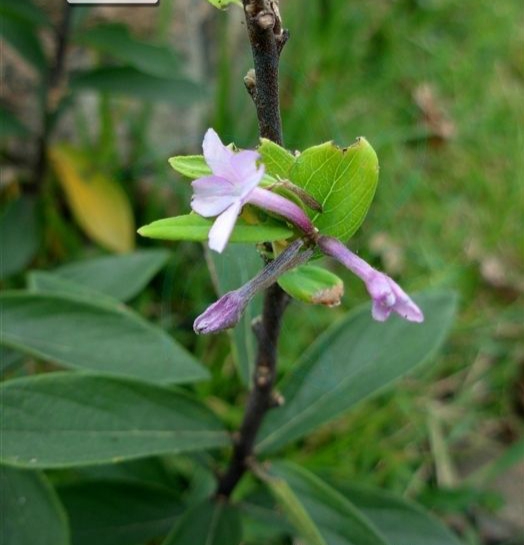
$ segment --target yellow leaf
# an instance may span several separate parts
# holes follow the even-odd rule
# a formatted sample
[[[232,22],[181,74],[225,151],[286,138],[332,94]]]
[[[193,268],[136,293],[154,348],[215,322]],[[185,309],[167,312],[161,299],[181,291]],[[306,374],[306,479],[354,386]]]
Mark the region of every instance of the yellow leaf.
[[[49,151],[50,159],[59,181],[66,194],[67,201],[77,223],[90,238],[109,250],[119,253],[124,253],[132,250],[134,246],[135,228],[132,210],[127,196],[121,187],[101,173],[84,153],[66,145],[56,145]]]

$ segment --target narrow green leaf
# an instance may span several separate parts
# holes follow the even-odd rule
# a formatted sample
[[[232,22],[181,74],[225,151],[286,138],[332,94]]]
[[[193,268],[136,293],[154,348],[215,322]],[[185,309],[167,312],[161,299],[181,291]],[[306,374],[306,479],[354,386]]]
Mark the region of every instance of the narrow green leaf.
[[[229,245],[221,255],[215,252],[208,252],[208,264],[217,292],[219,296],[236,289],[243,285],[260,271],[263,264],[260,256],[254,246],[242,245]],[[233,357],[243,384],[248,387],[252,379],[256,350],[255,339],[252,329],[252,320],[262,312],[261,296],[257,296],[248,306],[239,322],[230,334],[233,342]]]
[[[242,532],[239,512],[235,507],[224,502],[206,500],[205,502],[187,511],[175,525],[172,532],[161,545],[240,545],[242,540]]]
[[[3,412],[1,433],[3,442],[1,456],[3,462],[14,466],[40,468],[72,467],[113,462],[161,454],[172,454],[213,448],[228,445],[229,438],[218,419],[205,407],[184,395],[170,389],[132,381],[72,373],[50,373],[29,378],[10,380],[0,384]]]
[[[221,9],[226,8],[228,5],[233,4],[240,6],[242,6],[242,4],[241,0],[208,0],[213,6],[218,8]]]
[[[174,156],[169,159],[169,163],[172,168],[179,173],[191,179],[195,179],[211,175],[212,171],[205,161],[204,157],[201,155],[194,155],[192,156]]]
[[[24,269],[29,263],[37,252],[40,240],[36,202],[34,198],[24,196],[8,204],[0,218],[0,238],[2,246],[0,262],[0,279],[4,279]],[[20,229],[21,224],[24,228]]]
[[[42,473],[34,471],[28,471],[2,466],[0,470],[0,510],[1,514],[0,535],[0,542],[4,545],[69,545],[69,529],[65,512],[50,484]]]
[[[275,143],[262,137],[261,144],[258,148],[262,162],[265,166],[267,173],[278,179],[289,179],[289,173],[295,161],[295,157],[287,150]]]
[[[157,249],[142,250],[127,254],[115,256],[107,256],[71,263],[53,270],[53,273],[61,277],[125,302],[130,300],[140,292],[167,262],[170,253],[165,250]]]
[[[270,475],[266,482],[288,516],[290,521],[304,538],[309,545],[329,545],[333,544],[342,545],[389,545],[379,531],[364,517],[359,512],[351,502],[316,476],[302,468],[288,462],[272,462],[269,471]]]
[[[200,86],[189,79],[181,77],[165,78],[146,74],[132,67],[103,67],[76,74],[71,78],[70,84],[73,89],[78,90],[87,89],[105,93],[128,96],[139,100],[175,102],[180,105],[186,105],[203,98],[204,94]]]
[[[0,295],[0,303],[2,315],[0,344],[64,366],[106,374],[133,378],[156,383],[184,383],[202,380],[208,378],[208,372],[194,358],[163,331],[147,322],[130,310],[113,308],[96,302],[88,302],[58,295],[21,292],[6,292]]]
[[[266,483],[286,515],[289,521],[306,541],[308,545],[329,545],[322,536],[319,529],[316,525],[300,500],[285,480],[279,477],[273,476],[266,481]]]
[[[294,298],[307,303],[334,306],[340,304],[340,300],[344,292],[344,285],[342,279],[333,273],[323,268],[310,265],[303,265],[292,270],[279,277],[278,282],[281,288]]]
[[[27,276],[27,286],[30,292],[35,292],[49,294],[65,297],[71,297],[77,300],[103,305],[107,305],[118,308],[120,304],[118,300],[89,288],[83,285],[66,279],[56,274],[44,271],[31,271]]]
[[[162,77],[179,74],[180,61],[176,53],[168,47],[141,41],[130,33],[129,28],[125,25],[116,23],[101,24],[83,31],[75,36],[75,41],[81,45],[89,46],[108,55],[145,73]]]
[[[354,504],[363,515],[376,526],[387,539],[389,545],[462,545],[457,537],[451,532],[434,516],[426,511],[420,506],[410,501],[381,490],[375,490],[367,488],[354,486],[343,486],[334,483],[335,488]]]
[[[190,214],[158,220],[148,225],[142,227],[137,231],[142,236],[155,239],[170,240],[206,241],[214,220],[204,218],[195,214]],[[250,224],[239,218],[236,224],[230,239],[231,243],[253,243],[286,239],[294,233],[289,229],[278,223]]]
[[[141,483],[126,483],[115,481],[89,481],[59,488],[58,492],[68,514],[70,522],[73,545],[128,545],[132,543],[147,543],[163,537],[167,534],[182,510],[181,502],[177,495],[165,488]]]
[[[46,67],[46,58],[40,41],[37,35],[34,31],[34,26],[16,15],[9,12],[0,13],[2,20],[0,27],[0,34],[25,60],[36,68],[40,74],[44,74]]]
[[[453,321],[456,305],[456,297],[450,292],[428,292],[414,298],[425,313],[424,324],[412,324],[394,316],[384,323],[372,321],[369,305],[364,305],[327,330],[305,353],[279,387],[286,401],[284,406],[272,411],[265,420],[260,433],[257,448],[259,452],[271,452],[304,435],[341,414],[358,402],[382,389],[432,357],[441,345]]]
[[[0,107],[0,139],[4,139],[11,136],[24,136],[29,133],[29,129],[12,113],[8,110],[1,106]]]
[[[322,213],[310,212],[311,219],[322,234],[333,236],[345,241],[358,229],[365,217],[373,199],[378,180],[378,160],[375,152],[365,138],[360,138],[352,146],[342,149],[330,142],[309,148],[299,155],[289,173],[290,180],[305,190],[322,205]]]

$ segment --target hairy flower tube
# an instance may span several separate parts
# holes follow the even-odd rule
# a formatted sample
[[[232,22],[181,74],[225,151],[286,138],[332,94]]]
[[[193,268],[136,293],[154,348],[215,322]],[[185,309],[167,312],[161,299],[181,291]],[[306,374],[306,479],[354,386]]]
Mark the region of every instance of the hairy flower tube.
[[[227,244],[243,205],[249,203],[281,216],[310,236],[316,231],[308,217],[299,206],[285,198],[266,189],[258,187],[264,174],[264,165],[258,166],[256,161],[261,157],[257,152],[250,150],[243,150],[236,153],[224,145],[217,134],[212,128],[207,130],[203,143],[203,152],[205,160],[212,171],[212,175],[193,180],[192,185],[194,192],[191,203],[192,209],[198,214],[204,217],[217,217],[209,233],[209,248],[221,253]]]
[[[305,243],[301,240],[296,240],[291,244],[274,260],[267,264],[261,272],[239,289],[227,293],[205,310],[194,322],[194,331],[199,334],[215,333],[234,326],[240,320],[241,316],[250,300],[259,292],[274,284],[280,275],[308,261],[314,252],[310,249],[301,251]]]
[[[335,238],[324,236],[318,238],[318,244],[323,253],[336,259],[363,280],[372,299],[372,315],[374,319],[381,322],[386,320],[393,311],[406,320],[413,322],[422,322],[424,318],[422,311],[402,289],[397,283],[385,274],[373,268],[365,261],[349,250],[345,245]]]

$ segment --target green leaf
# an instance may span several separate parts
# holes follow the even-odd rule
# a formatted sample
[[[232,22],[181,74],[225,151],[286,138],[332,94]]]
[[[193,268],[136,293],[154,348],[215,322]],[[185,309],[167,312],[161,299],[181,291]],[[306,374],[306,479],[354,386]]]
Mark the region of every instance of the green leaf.
[[[38,293],[51,294],[64,297],[70,297],[80,301],[84,301],[88,303],[95,303],[101,305],[107,305],[110,307],[119,308],[119,301],[109,296],[72,281],[66,279],[56,274],[44,271],[32,271],[27,276],[27,286],[29,291]]]
[[[52,26],[52,23],[46,13],[29,0],[3,0],[0,4],[0,15],[16,18],[27,24],[34,26]]]
[[[169,257],[169,252],[161,249],[136,251],[132,253],[118,256],[107,256],[71,263],[55,269],[53,273],[61,277],[125,302],[138,295],[149,282],[165,265]]]
[[[175,102],[180,105],[186,105],[203,98],[203,92],[201,87],[193,81],[183,77],[165,78],[146,74],[132,67],[101,67],[74,75],[71,79],[70,86],[77,91],[87,89],[105,93],[128,96],[139,100]]]
[[[218,295],[220,296],[243,285],[258,273],[262,267],[263,263],[255,247],[246,245],[229,245],[222,254],[208,251],[208,264],[215,286]],[[256,296],[247,307],[240,321],[230,333],[233,343],[233,357],[243,384],[247,386],[251,383],[253,373],[256,350],[255,338],[252,329],[252,320],[262,312],[261,296]]]
[[[283,179],[289,179],[289,175],[291,168],[295,162],[295,157],[288,151],[277,144],[267,139],[262,138],[258,151],[261,155],[261,161],[265,166],[266,172],[276,178]]]
[[[9,380],[0,385],[3,407],[2,434],[2,462],[21,467],[46,468],[70,467],[113,462],[161,454],[174,454],[229,445],[229,438],[218,419],[205,407],[184,395],[170,389],[138,382],[72,373],[50,373],[29,378]]]
[[[293,464],[284,462],[273,462],[270,467],[269,474],[265,481],[279,503],[298,532],[309,545],[389,545],[377,529],[372,526],[359,512],[351,502],[316,476],[302,468]]]
[[[278,388],[286,400],[285,405],[269,413],[260,431],[257,448],[258,452],[273,452],[290,442],[301,437],[344,412],[360,401],[379,391],[432,357],[443,342],[452,324],[456,307],[456,297],[450,292],[428,292],[414,298],[426,314],[424,324],[413,324],[394,316],[384,323],[372,321],[369,305],[364,305],[327,330],[305,353]]]
[[[128,26],[118,23],[102,24],[83,31],[75,37],[75,41],[81,45],[86,45],[109,55],[114,58],[143,72],[161,77],[179,73],[180,61],[175,52],[168,47],[141,41],[130,34]]]
[[[23,364],[24,362],[24,356],[18,352],[9,349],[4,347],[0,346],[0,377],[5,378],[5,373]]]
[[[1,15],[0,34],[27,62],[35,67],[42,76],[46,70],[46,58],[40,41],[34,30],[34,26],[19,16],[8,11],[4,11]]]
[[[412,502],[394,495],[385,491],[353,486],[342,486],[335,484],[334,486],[350,501],[357,506],[359,511],[385,536],[389,545],[462,545],[457,537],[448,530],[438,519],[418,505]]]
[[[378,160],[375,152],[365,138],[360,138],[352,146],[342,149],[330,142],[309,148],[299,155],[289,173],[290,181],[301,187],[323,206],[322,213],[310,212],[311,218],[315,225],[323,234],[346,240],[358,229],[365,217],[373,199],[378,179]]]
[[[226,8],[228,5],[233,4],[240,6],[242,6],[242,4],[241,0],[208,0],[210,4],[220,9]]]
[[[0,217],[0,234],[2,258],[0,262],[0,279],[4,279],[24,269],[29,263],[37,252],[40,240],[36,202],[34,198],[24,196],[10,203]],[[21,230],[20,226],[25,226]]]
[[[130,310],[113,308],[94,301],[90,303],[72,298],[48,294],[20,292],[6,292],[0,295],[0,302],[2,313],[0,344],[64,366],[106,374],[134,378],[153,383],[184,383],[202,380],[208,378],[208,372],[187,352],[163,331],[147,322]]]
[[[205,502],[187,511],[176,524],[172,531],[162,545],[240,545],[242,538],[242,532],[239,511],[233,506],[221,501],[206,500]]]
[[[144,484],[109,481],[90,481],[59,488],[58,492],[69,516],[73,545],[128,545],[132,543],[145,543],[163,537],[167,534],[182,510],[180,501],[177,495],[163,487]]]
[[[142,236],[155,239],[170,240],[206,241],[214,220],[204,218],[195,214],[190,214],[158,220],[148,225],[142,227],[137,231]],[[294,234],[291,230],[277,223],[250,224],[239,218],[231,235],[230,242],[237,243],[253,243],[286,239]]]
[[[0,526],[0,542],[4,545],[69,545],[69,530],[66,515],[54,491],[42,473],[34,471],[25,471],[3,466],[0,470],[0,508],[2,524]]]
[[[172,168],[179,173],[191,179],[195,179],[211,175],[212,171],[205,161],[203,155],[195,155],[191,156],[174,156],[169,159],[169,163]]]
[[[344,292],[344,285],[342,279],[333,273],[323,268],[310,265],[303,265],[292,270],[279,277],[278,282],[281,288],[294,298],[307,303],[318,304],[329,306],[335,306],[340,304],[340,300]]]
[[[170,166],[177,172],[191,179],[195,179],[211,175],[212,171],[204,159],[203,155],[194,155],[190,156],[175,156],[170,158],[169,161]],[[277,180],[277,179],[266,172],[261,181],[261,186],[266,186],[274,184]]]
[[[0,139],[4,139],[11,136],[25,136],[29,133],[29,129],[13,114],[8,110],[0,106]]]

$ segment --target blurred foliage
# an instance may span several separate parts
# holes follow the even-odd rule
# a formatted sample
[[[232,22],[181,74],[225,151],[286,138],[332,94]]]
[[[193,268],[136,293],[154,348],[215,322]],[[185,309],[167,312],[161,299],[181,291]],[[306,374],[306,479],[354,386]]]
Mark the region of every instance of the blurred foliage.
[[[524,357],[523,334],[524,256],[521,231],[524,214],[524,57],[524,13],[518,0],[379,0],[372,2],[322,0],[307,2],[282,2],[283,17],[292,35],[281,57],[282,112],[286,147],[299,150],[332,139],[344,147],[363,134],[378,152],[381,169],[376,198],[367,219],[352,241],[352,248],[390,274],[401,277],[405,288],[452,287],[461,292],[461,314],[451,339],[433,367],[405,381],[402,386],[362,405],[287,450],[295,461],[335,482],[359,480],[407,495],[444,514],[470,544],[519,542],[505,527],[494,539],[489,520],[517,498],[493,484],[504,473],[522,465]],[[64,8],[64,2],[36,3],[2,0],[0,33],[7,47],[0,115],[2,288],[22,287],[28,269],[51,269],[83,258],[105,256],[107,251],[129,251],[134,245],[133,226],[187,210],[188,185],[167,166],[167,156],[174,153],[199,153],[199,140],[187,142],[183,122],[170,133],[159,121],[159,113],[180,122],[188,110],[205,108],[200,133],[210,124],[227,140],[248,147],[256,143],[257,127],[252,104],[241,82],[251,63],[245,35],[236,36],[234,5],[227,15],[211,10],[201,30],[206,42],[206,83],[190,76],[192,61],[173,48],[168,24],[175,2],[162,0],[148,33],[120,19],[122,12],[114,11],[109,21],[93,8]],[[200,245],[177,243],[163,272],[129,298],[134,309],[168,331],[210,369],[212,380],[193,387],[229,425],[238,425],[244,393],[235,370],[239,352],[229,353],[228,337],[195,338],[191,325],[194,317],[215,297]],[[285,319],[280,372],[283,376],[318,335],[365,297],[363,287],[342,268],[333,268],[347,286],[342,306],[335,310],[294,304]],[[119,489],[139,501],[142,493],[152,498],[152,518],[181,501],[171,495],[178,488],[204,501],[207,483],[197,481],[193,463],[170,459],[162,462],[184,483],[157,491],[158,477],[142,491]],[[95,486],[80,496],[78,475],[50,473],[53,482],[73,480],[60,494],[73,517],[78,504],[100,494]],[[35,358],[21,358],[2,347],[2,372],[11,378],[47,368]],[[245,336],[249,320],[233,333],[241,357],[253,351]],[[15,486],[37,488],[48,494],[48,484],[13,475]],[[51,169],[47,157],[51,149],[75,149],[57,162],[63,166]],[[214,272],[221,291],[229,280],[218,257]],[[116,199],[122,216],[105,212]],[[60,60],[60,37],[65,37],[66,53]],[[143,473],[132,466],[126,479]],[[151,246],[144,238],[135,244]],[[72,9],[66,21],[63,9]]]

